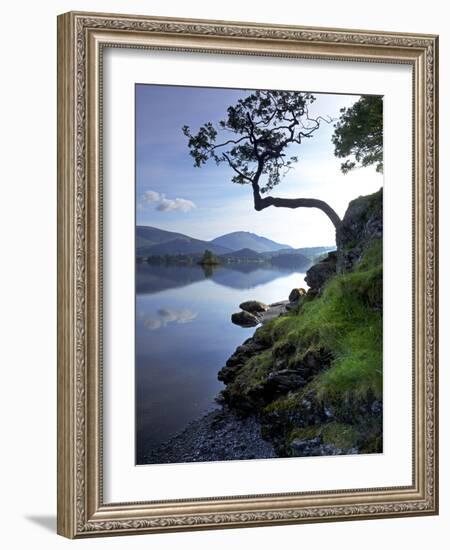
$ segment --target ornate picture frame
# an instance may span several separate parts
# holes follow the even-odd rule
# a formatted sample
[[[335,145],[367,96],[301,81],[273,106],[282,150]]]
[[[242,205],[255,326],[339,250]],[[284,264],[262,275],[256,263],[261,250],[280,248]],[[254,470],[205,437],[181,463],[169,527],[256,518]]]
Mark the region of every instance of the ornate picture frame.
[[[438,316],[437,303],[438,281],[438,137],[438,36],[246,23],[71,12],[58,16],[58,533],[69,538],[158,532],[425,515],[438,514]],[[412,201],[413,298],[412,329],[412,483],[406,486],[349,488],[296,492],[155,500],[150,493],[146,501],[108,502],[104,501],[103,394],[103,189],[102,116],[103,54],[106,48],[118,48],[240,55],[409,65],[412,69],[412,194],[406,199]]]

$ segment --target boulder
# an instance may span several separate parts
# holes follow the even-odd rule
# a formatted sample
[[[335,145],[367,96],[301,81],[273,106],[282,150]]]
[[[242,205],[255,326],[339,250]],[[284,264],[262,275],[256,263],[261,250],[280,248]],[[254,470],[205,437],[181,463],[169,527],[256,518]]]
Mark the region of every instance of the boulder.
[[[299,372],[291,369],[283,369],[269,374],[265,384],[265,391],[273,395],[284,394],[290,391],[299,389],[305,385],[305,380]]]
[[[253,314],[256,313],[261,313],[267,311],[269,308],[269,306],[259,301],[254,300],[250,300],[244,302],[239,305],[240,308],[245,311]]]
[[[306,273],[305,280],[309,287],[308,294],[315,295],[320,294],[326,282],[336,274],[337,254],[334,250],[333,252],[329,252],[326,258],[320,262],[312,266]]]
[[[231,322],[242,327],[253,327],[259,325],[260,321],[255,315],[246,311],[242,311],[237,313],[232,314],[231,318]]]
[[[292,302],[298,302],[299,299],[306,295],[306,290],[303,288],[293,288],[289,295],[289,301]]]

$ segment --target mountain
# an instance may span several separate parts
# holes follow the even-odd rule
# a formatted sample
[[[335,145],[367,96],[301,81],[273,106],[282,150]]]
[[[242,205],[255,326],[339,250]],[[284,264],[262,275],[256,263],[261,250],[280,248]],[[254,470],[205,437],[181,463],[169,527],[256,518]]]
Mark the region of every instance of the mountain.
[[[281,244],[264,237],[262,237],[250,232],[241,231],[237,231],[220,236],[212,240],[211,243],[236,251],[244,249],[250,249],[258,253],[275,251],[281,249],[290,249],[291,247],[285,244]]]
[[[230,249],[223,246],[213,244],[207,241],[196,239],[180,233],[171,232],[148,226],[136,226],[136,257],[166,255],[182,255],[203,254],[205,250],[209,250],[215,254],[223,254],[231,251]]]
[[[229,259],[256,260],[259,254],[263,255],[261,261],[278,255],[301,254],[311,259],[315,258],[320,255],[336,247],[315,247],[294,249],[288,245],[278,243],[267,238],[248,232],[240,231],[226,234],[209,241],[193,238],[181,233],[168,231],[149,226],[136,226],[136,257],[142,257],[171,255],[169,256],[183,255],[187,256],[202,255],[206,249],[217,255],[228,255]]]
[[[185,237],[185,235],[178,233],[168,231],[159,229],[154,227],[146,226],[136,226],[136,247],[137,249],[141,248],[145,246],[150,246],[173,240],[177,238],[181,238]]]

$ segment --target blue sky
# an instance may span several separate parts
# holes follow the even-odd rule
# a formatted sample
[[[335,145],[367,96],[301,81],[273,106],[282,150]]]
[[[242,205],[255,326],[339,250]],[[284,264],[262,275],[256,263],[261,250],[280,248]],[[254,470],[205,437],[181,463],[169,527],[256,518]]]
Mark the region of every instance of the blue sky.
[[[325,215],[317,209],[288,209],[271,207],[259,212],[254,211],[250,186],[231,183],[233,171],[224,164],[218,166],[211,161],[199,168],[195,168],[187,146],[187,139],[180,130],[186,123],[194,133],[207,121],[216,122],[224,117],[227,108],[249,92],[244,90],[137,84],[136,89],[136,219],[138,225],[150,225],[207,240],[232,231],[249,231],[296,247],[334,244],[334,228]],[[373,167],[358,169],[344,176],[339,170],[341,160],[334,157],[331,139],[334,124],[323,124],[312,138],[287,152],[299,156],[298,162],[278,186],[270,193],[274,196],[294,197],[313,197],[326,200],[342,217],[350,200],[358,196],[374,192],[382,186],[383,180]],[[322,115],[337,118],[340,108],[352,105],[360,96],[315,93],[316,101],[309,109],[312,116]]]

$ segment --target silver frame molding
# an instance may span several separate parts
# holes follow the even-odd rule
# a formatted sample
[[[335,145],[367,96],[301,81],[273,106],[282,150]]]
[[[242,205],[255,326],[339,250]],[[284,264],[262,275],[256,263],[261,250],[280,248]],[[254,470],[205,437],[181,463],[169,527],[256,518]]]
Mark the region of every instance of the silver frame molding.
[[[438,356],[437,306],[438,228],[437,117],[438,109],[438,36],[246,23],[71,12],[58,16],[58,533],[70,538],[185,530],[220,528],[438,514],[438,391],[437,380]],[[414,326],[413,357],[414,368],[413,379],[414,412],[413,425],[413,485],[405,487],[226,497],[187,500],[153,501],[134,503],[103,503],[102,487],[102,135],[101,131],[102,51],[105,46],[239,54],[410,64],[413,69],[413,124],[414,128],[413,205]]]

